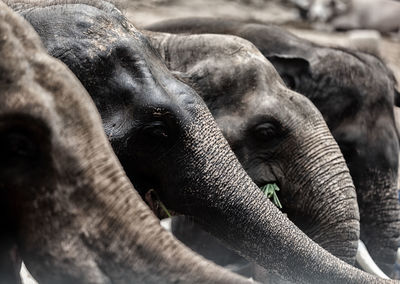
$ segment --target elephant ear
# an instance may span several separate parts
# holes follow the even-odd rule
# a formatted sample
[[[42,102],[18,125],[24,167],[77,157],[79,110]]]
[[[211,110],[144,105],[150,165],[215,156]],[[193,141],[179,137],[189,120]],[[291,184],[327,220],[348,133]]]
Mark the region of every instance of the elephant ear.
[[[293,90],[298,90],[302,79],[306,76],[310,76],[311,74],[310,62],[303,57],[294,56],[286,55],[273,55],[266,57],[274,66],[288,87]]]

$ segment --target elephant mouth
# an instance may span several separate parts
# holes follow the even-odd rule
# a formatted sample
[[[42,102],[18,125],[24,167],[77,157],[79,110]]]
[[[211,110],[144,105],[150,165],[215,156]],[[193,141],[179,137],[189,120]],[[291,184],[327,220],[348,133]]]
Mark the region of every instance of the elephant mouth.
[[[161,220],[162,219],[169,218],[173,216],[180,215],[173,211],[167,208],[161,200],[155,189],[150,189],[145,193],[144,198],[144,200],[146,203],[157,217]]]
[[[279,200],[279,195],[280,195],[279,191],[282,189],[281,184],[278,180],[270,180],[266,181],[262,180],[255,181],[255,183],[266,196],[282,211],[282,206]]]
[[[168,218],[172,216],[181,215],[174,211],[167,208],[161,200],[159,192],[161,187],[160,183],[156,181],[156,178],[138,174],[133,174],[135,175],[130,176],[130,180],[134,181],[134,187],[144,201],[153,212],[157,218],[162,219]]]

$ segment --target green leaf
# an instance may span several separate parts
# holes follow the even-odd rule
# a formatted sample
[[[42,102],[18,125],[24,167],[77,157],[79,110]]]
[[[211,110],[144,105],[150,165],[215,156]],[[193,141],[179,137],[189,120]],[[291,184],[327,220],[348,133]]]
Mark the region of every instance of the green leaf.
[[[260,187],[261,191],[270,199],[272,198],[272,202],[279,208],[282,209],[282,206],[280,202],[276,192],[280,190],[278,186],[274,183],[272,184],[267,184],[264,186]]]
[[[165,212],[170,219],[172,216],[166,207],[161,201],[160,199],[159,202],[161,207]]]
[[[157,200],[162,210],[166,213],[169,218],[173,217],[172,216],[165,205],[164,205],[159,196],[157,192],[153,189],[151,189],[150,192],[153,193]]]

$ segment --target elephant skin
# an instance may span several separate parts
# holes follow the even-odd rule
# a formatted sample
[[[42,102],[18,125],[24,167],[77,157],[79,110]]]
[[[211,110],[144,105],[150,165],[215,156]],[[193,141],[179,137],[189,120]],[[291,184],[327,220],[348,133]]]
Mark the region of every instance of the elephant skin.
[[[77,76],[89,92],[101,114],[105,131],[117,155],[136,188],[143,197],[149,197],[148,190],[153,188],[167,208],[192,217],[227,245],[248,258],[275,271],[284,278],[300,283],[320,282],[322,278],[329,282],[351,283],[355,281],[368,283],[377,279],[346,264],[319,247],[286,218],[262,193],[243,169],[201,98],[190,88],[172,75],[143,35],[137,31],[113,5],[106,1],[71,0],[54,2],[8,1],[10,5],[23,15],[35,27],[50,54],[62,60]],[[344,179],[345,186],[354,187],[349,179]],[[346,174],[345,163],[340,169]]]
[[[336,175],[334,168],[341,154],[339,148],[333,158],[334,148],[328,145],[327,141],[335,141],[329,132],[325,136],[313,126],[325,124],[317,109],[301,95],[280,87],[282,81],[273,67],[250,43],[237,37],[218,35],[175,35],[143,31],[176,75],[194,88],[203,98],[242,165],[259,187],[272,182],[280,184],[279,197],[283,206],[283,210],[293,222],[303,230],[308,236],[330,252],[353,265],[357,249],[358,231],[358,208],[355,200],[348,197],[356,195],[352,188],[341,188],[344,175]],[[210,236],[203,235],[195,225],[183,219],[173,219],[173,232],[182,241],[196,251],[222,265],[229,264],[230,252],[224,252]],[[303,163],[295,160],[296,155],[309,160],[313,166],[297,173],[300,180],[308,180],[307,184],[299,184],[285,175],[293,168]],[[311,145],[323,145],[315,153],[306,147]],[[261,129],[266,132],[263,136],[257,132]],[[331,174],[327,176],[325,169],[330,169]],[[209,243],[209,247],[204,247],[204,242]],[[321,180],[326,179],[328,186]]]
[[[142,283],[245,283],[249,281],[206,261],[184,246],[161,228],[158,220],[140,198],[127,178],[112,149],[102,128],[100,116],[85,89],[65,65],[49,56],[43,47],[38,36],[29,24],[0,1],[0,189],[2,193],[0,220],[2,224],[0,238],[0,283],[19,283],[19,254],[39,283]]]
[[[273,66],[249,42],[233,36],[207,35],[175,35],[143,31],[176,75],[194,88],[205,101],[226,138],[246,171],[259,187],[269,183],[276,183],[280,185],[279,199],[287,216],[312,239],[336,256],[349,263],[354,264],[359,235],[358,210],[354,189],[350,187],[341,187],[341,182],[349,177],[334,170],[335,166],[340,159],[341,153],[330,133],[319,131],[317,126],[326,127],[323,119],[316,108],[302,96],[282,86],[282,81]],[[313,166],[297,173],[299,180],[307,180],[307,184],[299,183],[287,175],[296,164],[302,165],[302,161],[296,161],[296,156],[309,159]],[[324,145],[313,154],[309,151],[316,145]],[[331,169],[331,175],[326,175],[325,169]],[[323,178],[330,182],[325,185]],[[227,51],[228,46],[232,53]],[[327,141],[333,142],[332,146]]]
[[[255,24],[246,24],[231,20],[204,18],[191,18],[166,21],[154,24],[145,28],[153,31],[191,34],[207,33],[230,34],[242,37],[252,42],[273,65],[290,88],[308,97],[321,112],[340,148],[348,165],[356,189],[360,215],[361,238],[379,267],[388,275],[392,273],[400,237],[400,208],[397,196],[397,178],[399,143],[394,120],[393,106],[400,104],[400,97],[395,87],[396,83],[393,75],[383,62],[374,56],[359,52],[342,49],[319,46],[296,36],[278,26]]]

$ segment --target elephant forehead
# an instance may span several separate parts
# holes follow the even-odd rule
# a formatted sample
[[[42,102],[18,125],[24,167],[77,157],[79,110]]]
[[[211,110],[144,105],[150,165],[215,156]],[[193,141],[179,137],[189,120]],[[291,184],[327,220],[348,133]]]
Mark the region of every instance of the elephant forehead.
[[[275,112],[275,110],[281,111],[285,109],[285,103],[286,105],[285,99],[283,99],[277,93],[269,94],[265,91],[263,92],[252,92],[248,94],[244,97],[243,103],[245,104],[248,111],[247,115],[251,115],[263,113],[268,113]]]
[[[73,97],[78,98],[81,102],[85,101],[87,104],[87,99],[81,98],[85,96],[85,91],[78,82],[63,65],[48,55],[41,45],[39,38],[30,25],[23,20],[20,16],[7,14],[8,10],[1,7],[0,18],[0,35],[6,38],[7,40],[0,42],[0,72],[2,75],[0,79],[0,113],[3,115],[20,115],[31,116],[54,125],[58,125],[58,121],[56,113],[63,109],[67,108],[64,101],[69,101]]]
[[[226,138],[230,141],[235,140],[240,134],[240,133],[246,129],[246,126],[247,120],[242,117],[243,116],[236,114],[238,113],[233,113],[223,112],[225,113],[221,113],[217,116],[215,116],[215,120]]]
[[[272,117],[280,122],[283,126],[289,121],[294,119],[291,117],[293,113],[283,100],[276,96],[270,95],[265,95],[263,96],[254,96],[258,99],[249,99],[246,97],[238,104],[234,106],[227,104],[217,109],[213,109],[213,114],[218,124],[223,131],[225,135],[229,134],[233,135],[246,129],[253,127],[254,125],[263,121],[271,119]]]
[[[134,36],[137,31],[132,25],[128,24],[123,16],[117,10],[108,12],[102,10],[92,6],[83,4],[59,4],[61,5],[37,6],[33,6],[32,8],[21,12],[33,25],[48,22],[54,25],[45,28],[48,30],[51,29],[58,29],[59,33],[58,36],[61,37],[70,34],[74,32],[83,36],[94,36],[108,33],[111,31],[123,35],[127,30],[131,30]],[[119,26],[122,22],[124,26]]]
[[[81,60],[85,59],[84,57],[94,58],[101,53],[104,55],[111,52],[113,48],[119,45],[128,46],[132,49],[135,48],[138,53],[145,40],[130,23],[121,15],[117,13],[107,13],[97,8],[87,5],[80,4],[78,5],[62,5],[46,7],[39,7],[22,13],[37,31],[50,53],[56,53],[56,57],[65,56],[64,53],[72,53]],[[83,54],[75,54],[78,52]]]
[[[242,101],[246,107],[247,112],[241,115],[249,118],[257,116],[272,116],[280,120],[284,124],[288,122],[299,121],[313,120],[319,113],[315,106],[305,97],[297,93],[290,90],[277,81],[269,91],[257,92],[253,92],[247,95],[243,101]],[[322,119],[322,117],[318,117],[318,119]]]

